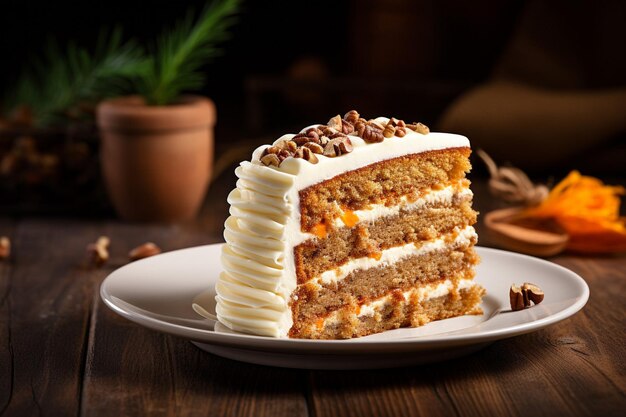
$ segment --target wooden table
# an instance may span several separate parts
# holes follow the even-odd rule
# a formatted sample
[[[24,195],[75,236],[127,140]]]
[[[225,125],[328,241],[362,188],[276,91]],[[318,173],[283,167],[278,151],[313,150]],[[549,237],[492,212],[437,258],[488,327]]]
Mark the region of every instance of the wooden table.
[[[626,256],[586,257],[563,255],[551,260],[582,275],[592,290],[587,306],[574,317],[543,330],[495,343],[476,354],[444,363],[400,369],[365,371],[314,371],[273,368],[235,362],[203,352],[187,341],[146,329],[124,319],[105,307],[98,294],[99,285],[108,273],[126,263],[129,249],[150,240],[169,250],[222,241],[222,224],[227,215],[226,196],[235,183],[230,171],[213,184],[199,221],[175,226],[126,224],[115,220],[80,220],[45,218],[0,219],[0,235],[11,236],[14,251],[9,261],[0,262],[0,415],[15,416],[56,415],[122,416],[219,415],[256,416],[414,416],[469,415],[484,416],[623,415],[626,404],[626,365],[625,332]],[[111,237],[111,261],[101,269],[88,268],[84,261],[85,245],[103,234]],[[474,185],[478,209],[485,213],[492,205],[483,182]],[[481,235],[481,245],[489,245],[488,236]]]

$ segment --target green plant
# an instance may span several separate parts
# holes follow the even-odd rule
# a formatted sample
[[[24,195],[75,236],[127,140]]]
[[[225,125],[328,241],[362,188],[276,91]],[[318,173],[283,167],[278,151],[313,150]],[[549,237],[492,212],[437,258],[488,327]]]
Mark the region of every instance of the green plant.
[[[122,32],[119,28],[99,36],[96,49],[92,52],[71,42],[63,53],[56,43],[51,45],[43,59],[35,61],[31,70],[23,73],[12,92],[5,96],[2,102],[5,117],[18,108],[25,107],[32,113],[33,124],[40,127],[52,125],[70,116],[79,117],[81,107],[93,105],[103,98],[137,92],[151,105],[164,105],[173,103],[183,91],[202,88],[206,77],[202,70],[203,65],[221,53],[218,44],[228,38],[228,31],[235,19],[241,0],[213,0],[195,21],[191,12],[171,30],[164,33],[147,53],[134,41],[122,42]]]
[[[146,100],[149,105],[164,105],[172,103],[182,91],[197,89],[203,86],[205,79],[205,75],[201,70],[203,65],[220,53],[218,44],[228,38],[228,31],[235,20],[235,14],[239,11],[240,0],[216,0],[204,9],[199,18],[194,22],[192,13],[188,13],[186,18],[180,22],[171,30],[163,34],[151,51],[151,55],[148,61],[147,69],[138,79],[138,91]]]
[[[121,94],[129,89],[129,80],[145,72],[147,63],[142,50],[134,41],[122,42],[122,30],[117,28],[108,33],[102,32],[98,38],[97,45],[93,53],[71,42],[63,53],[55,42],[51,42],[43,59],[35,60],[31,70],[25,73],[19,78],[15,88],[3,101],[5,111],[8,113],[23,105],[32,113],[34,125],[42,127],[52,125],[78,110],[79,106],[93,104],[100,99]]]

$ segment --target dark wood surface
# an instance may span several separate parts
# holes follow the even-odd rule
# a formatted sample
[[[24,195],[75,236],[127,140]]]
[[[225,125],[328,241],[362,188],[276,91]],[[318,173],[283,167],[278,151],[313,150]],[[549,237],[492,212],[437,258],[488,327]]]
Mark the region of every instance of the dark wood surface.
[[[234,177],[228,172],[210,187],[207,203],[197,221],[176,225],[136,225],[113,220],[78,220],[50,218],[0,218],[0,235],[8,235],[13,243],[13,253],[9,261],[0,262],[0,415],[15,416],[57,415],[118,416],[356,416],[545,416],[562,415],[601,416],[622,415],[626,406],[626,299],[626,256],[582,257],[567,254],[550,259],[582,275],[592,290],[587,306],[573,317],[541,331],[497,342],[470,356],[438,364],[397,369],[366,371],[313,371],[273,368],[234,362],[201,351],[187,341],[140,327],[111,312],[98,297],[99,285],[108,273],[126,263],[129,249],[150,240],[169,250],[222,241],[222,226],[227,214],[226,196],[234,184]],[[101,235],[111,237],[111,259],[103,269],[88,268],[84,254],[85,245]],[[485,212],[494,206],[482,182],[474,184],[478,209]],[[490,246],[489,237],[481,232],[480,244]]]

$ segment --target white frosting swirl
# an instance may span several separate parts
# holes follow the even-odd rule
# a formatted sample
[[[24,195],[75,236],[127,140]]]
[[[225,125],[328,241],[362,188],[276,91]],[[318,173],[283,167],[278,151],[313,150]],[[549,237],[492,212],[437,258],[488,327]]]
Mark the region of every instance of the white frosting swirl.
[[[242,162],[235,172],[238,177],[237,186],[228,197],[231,216],[226,220],[224,236],[226,241],[221,258],[224,271],[216,284],[217,300],[216,312],[219,321],[233,330],[274,337],[286,337],[293,323],[289,304],[290,296],[297,285],[293,255],[293,247],[315,236],[301,231],[298,191],[341,174],[377,162],[409,154],[456,147],[469,147],[469,141],[464,136],[441,133],[423,135],[407,130],[407,136],[386,138],[383,142],[368,144],[358,137],[350,136],[354,148],[351,153],[334,158],[318,155],[319,163],[313,164],[299,158],[288,158],[281,163],[280,167],[266,166],[260,163],[259,159],[267,144],[255,150],[251,162]],[[276,141],[289,139],[295,135],[285,135]],[[386,123],[387,119],[379,118],[380,122]]]

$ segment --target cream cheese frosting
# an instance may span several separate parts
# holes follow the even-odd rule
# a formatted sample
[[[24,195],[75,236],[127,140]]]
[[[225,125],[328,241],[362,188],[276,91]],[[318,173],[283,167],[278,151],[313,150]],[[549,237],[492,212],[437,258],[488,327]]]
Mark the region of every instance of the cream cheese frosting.
[[[354,149],[351,153],[333,158],[317,155],[320,162],[313,164],[301,158],[287,158],[277,167],[263,165],[259,160],[268,144],[254,150],[251,162],[242,162],[235,172],[238,178],[236,187],[229,195],[230,215],[225,224],[224,236],[226,241],[221,258],[224,269],[216,285],[217,303],[216,311],[218,320],[232,330],[274,337],[285,337],[293,324],[289,302],[291,294],[297,286],[293,252],[295,246],[316,236],[300,231],[299,191],[340,174],[381,161],[405,155],[450,148],[469,147],[468,139],[460,135],[441,133],[420,134],[409,130],[404,137],[390,137],[379,143],[367,143],[357,136],[349,135]],[[378,216],[387,215],[382,207],[373,207],[371,213],[358,213],[370,221]],[[452,198],[453,190],[444,189],[432,192],[431,199]],[[278,139],[275,144],[285,139],[290,139],[295,135],[289,134]],[[378,118],[379,123],[386,123],[388,119]],[[474,233],[473,229],[463,233]]]

